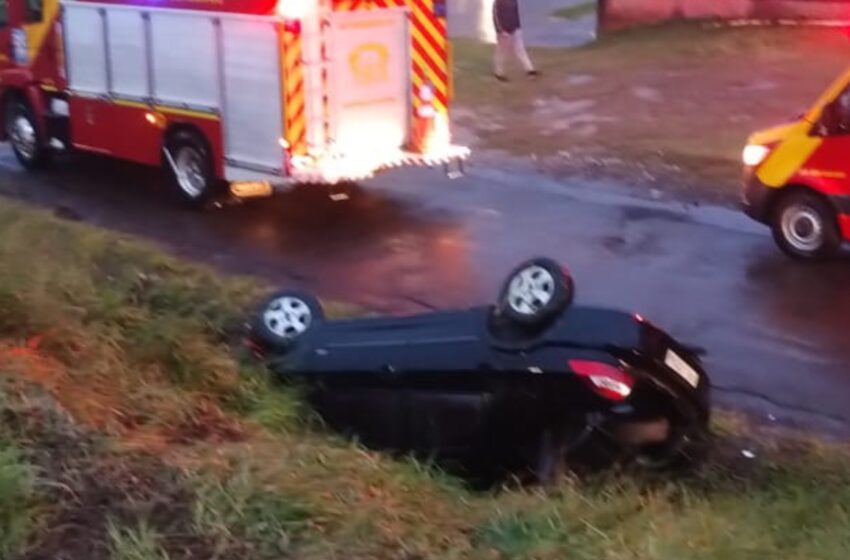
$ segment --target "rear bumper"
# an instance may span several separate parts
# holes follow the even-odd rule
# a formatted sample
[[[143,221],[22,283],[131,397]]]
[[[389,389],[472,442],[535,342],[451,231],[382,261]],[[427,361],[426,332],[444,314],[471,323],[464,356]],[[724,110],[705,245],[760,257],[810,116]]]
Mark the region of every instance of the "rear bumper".
[[[643,383],[637,387],[634,395],[636,408],[641,408],[642,401],[652,402],[654,390],[660,389],[672,397],[672,404],[681,418],[692,424],[706,426],[710,418],[711,401],[710,380],[698,355],[674,339],[667,333],[648,323],[644,323],[642,328],[641,353],[643,359],[635,365],[644,372]],[[698,375],[696,383],[676,371],[666,362],[669,351],[675,353],[676,357]],[[654,387],[653,391],[645,392],[638,389],[642,385],[644,389]]]
[[[362,152],[364,153],[331,155],[315,158],[307,156],[295,156],[291,162],[289,178],[291,182],[317,184],[333,184],[365,180],[371,178],[381,171],[394,168],[412,166],[430,167],[442,165],[449,165],[466,160],[471,154],[469,148],[456,145],[450,145],[425,153],[419,153],[402,150],[395,150],[383,153]]]

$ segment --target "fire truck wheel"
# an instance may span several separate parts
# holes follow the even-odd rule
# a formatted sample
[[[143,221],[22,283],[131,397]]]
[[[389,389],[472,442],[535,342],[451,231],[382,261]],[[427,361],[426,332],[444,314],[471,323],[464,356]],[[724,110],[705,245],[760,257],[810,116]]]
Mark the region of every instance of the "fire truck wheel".
[[[44,168],[49,162],[50,153],[44,144],[38,131],[32,111],[27,102],[13,97],[7,105],[5,117],[6,131],[14,152],[21,165],[30,170]]]
[[[180,202],[189,207],[200,207],[221,191],[221,182],[215,177],[211,153],[205,140],[200,134],[189,130],[180,130],[171,135],[167,143],[168,159],[166,165],[170,172],[174,187],[174,191]]]
[[[826,200],[814,193],[797,190],[789,192],[780,198],[774,210],[772,228],[775,241],[782,250],[791,257],[804,260],[815,260],[833,258],[840,250],[841,236],[834,212]]]

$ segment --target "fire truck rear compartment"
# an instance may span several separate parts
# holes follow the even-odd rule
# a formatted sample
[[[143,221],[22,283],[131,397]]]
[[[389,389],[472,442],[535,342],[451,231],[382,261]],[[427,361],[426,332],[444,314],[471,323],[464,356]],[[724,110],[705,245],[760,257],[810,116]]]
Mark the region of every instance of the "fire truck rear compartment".
[[[367,178],[379,169],[411,164],[432,165],[467,156],[468,150],[447,145],[439,154],[416,154],[404,150],[411,133],[413,115],[410,18],[407,7],[330,13],[322,25],[318,18],[304,18],[296,36],[280,17],[153,7],[149,5],[119,5],[68,0],[63,5],[63,36],[68,86],[69,120],[58,114],[48,120],[58,139],[70,138],[74,147],[153,165],[161,164],[163,144],[172,125],[190,125],[207,138],[214,156],[217,177],[228,181],[285,184],[289,182],[334,182]]]
[[[277,21],[269,17],[73,2],[64,4],[64,32],[71,111],[71,133],[75,146],[145,163],[160,162],[164,136],[172,124],[190,124],[205,135],[222,162],[217,173],[228,179],[239,169],[279,178],[284,172],[284,155],[279,143],[283,133],[279,42]],[[132,144],[122,145],[122,137],[132,136]]]

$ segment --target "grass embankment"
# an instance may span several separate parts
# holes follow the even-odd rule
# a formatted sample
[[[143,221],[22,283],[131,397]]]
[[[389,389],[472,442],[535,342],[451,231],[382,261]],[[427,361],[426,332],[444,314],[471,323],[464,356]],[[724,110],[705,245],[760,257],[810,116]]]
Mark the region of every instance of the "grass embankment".
[[[808,28],[720,28],[697,24],[681,24],[612,34],[589,46],[571,49],[532,49],[531,54],[543,75],[532,83],[514,71],[511,83],[500,84],[491,77],[491,46],[469,41],[455,43],[456,109],[455,124],[472,132],[480,148],[502,150],[524,157],[533,154],[549,170],[607,175],[683,195],[729,201],[737,200],[741,150],[750,132],[788,120],[806,109],[847,64],[850,42],[844,31]]]
[[[257,558],[375,559],[530,558],[645,559],[809,558],[846,560],[850,551],[850,460],[841,449],[785,439],[759,445],[757,461],[740,458],[741,429],[724,428],[726,445],[708,466],[687,478],[646,480],[622,472],[586,481],[567,480],[547,494],[516,489],[484,494],[468,492],[458,481],[413,461],[395,461],[325,434],[292,394],[269,386],[262,372],[236,350],[245,308],[264,288],[251,282],[217,276],[213,272],[167,258],[150,247],[0,200],[0,558],[9,559],[151,560]]]

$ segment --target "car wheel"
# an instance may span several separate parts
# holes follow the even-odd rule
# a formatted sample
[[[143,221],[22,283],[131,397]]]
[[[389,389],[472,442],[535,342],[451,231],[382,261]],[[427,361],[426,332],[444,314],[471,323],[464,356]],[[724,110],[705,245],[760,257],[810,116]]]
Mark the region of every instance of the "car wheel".
[[[29,170],[44,168],[49,162],[50,152],[45,146],[37,127],[32,111],[28,103],[19,99],[12,98],[7,105],[5,114],[6,132],[16,157],[23,167]]]
[[[324,312],[318,300],[311,295],[288,291],[281,291],[273,294],[266,299],[259,308],[252,326],[252,333],[257,342],[266,349],[280,351],[288,350],[295,342],[324,321]]]
[[[551,259],[537,258],[526,262],[517,267],[510,275],[502,288],[499,306],[500,313],[517,324],[528,326],[540,326],[562,313],[572,301],[574,294],[574,284],[568,272]]]
[[[791,257],[806,260],[814,260],[830,258],[838,253],[841,243],[841,237],[834,211],[824,199],[813,193],[796,191],[788,194],[780,199],[773,214],[772,228],[775,241],[782,250]]]
[[[221,193],[223,183],[215,177],[212,155],[206,141],[200,134],[189,130],[181,130],[172,135],[167,144],[166,162],[172,181],[174,193],[180,203],[188,207],[195,208],[200,207],[212,198]]]

